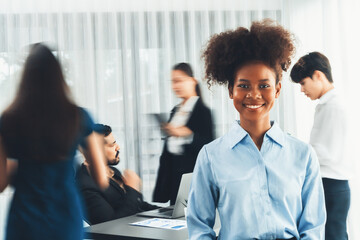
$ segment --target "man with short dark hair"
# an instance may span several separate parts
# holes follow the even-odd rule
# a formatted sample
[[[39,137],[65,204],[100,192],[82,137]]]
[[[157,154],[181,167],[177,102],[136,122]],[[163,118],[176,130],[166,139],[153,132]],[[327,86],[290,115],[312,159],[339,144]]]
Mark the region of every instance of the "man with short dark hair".
[[[95,123],[94,130],[98,135],[101,142],[107,163],[107,175],[109,179],[109,186],[104,192],[99,188],[91,177],[88,167],[89,163],[85,160],[83,164],[78,168],[76,175],[76,181],[83,198],[85,205],[86,215],[86,221],[91,224],[95,224],[131,215],[143,211],[151,210],[158,207],[147,203],[143,201],[143,197],[140,192],[141,184],[141,180],[135,172],[126,169],[122,174],[117,168],[113,167],[118,164],[120,160],[119,153],[120,148],[114,137],[110,126]]]
[[[320,99],[315,112],[314,123],[310,138],[310,143],[315,150],[318,156],[324,189],[327,214],[327,220],[325,230],[325,240],[339,240],[348,239],[346,227],[346,221],[348,212],[350,205],[350,190],[348,182],[350,175],[350,169],[348,159],[344,155],[345,151],[347,134],[346,113],[338,95],[334,88],[330,63],[326,56],[318,52],[312,52],[299,59],[292,69],[291,74],[292,81],[301,85],[301,91],[312,100]]]

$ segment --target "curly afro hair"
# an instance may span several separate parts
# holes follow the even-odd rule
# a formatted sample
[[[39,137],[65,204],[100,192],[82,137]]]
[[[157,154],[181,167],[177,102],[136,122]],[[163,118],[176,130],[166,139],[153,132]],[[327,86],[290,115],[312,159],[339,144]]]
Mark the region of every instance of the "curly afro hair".
[[[253,22],[249,30],[241,26],[235,30],[231,30],[216,34],[210,38],[207,46],[203,52],[202,57],[205,62],[205,77],[209,86],[216,84],[226,84],[229,86],[233,86],[236,72],[239,68],[251,62],[260,61],[273,69],[276,74],[276,84],[282,79],[282,70],[287,71],[291,63],[291,59],[295,52],[294,39],[293,35],[271,19],[267,19],[257,22]]]

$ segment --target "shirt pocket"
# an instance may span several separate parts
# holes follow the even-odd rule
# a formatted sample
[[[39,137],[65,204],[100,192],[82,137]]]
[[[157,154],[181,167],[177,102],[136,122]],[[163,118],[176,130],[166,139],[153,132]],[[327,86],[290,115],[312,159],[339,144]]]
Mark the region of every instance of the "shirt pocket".
[[[296,206],[301,203],[302,189],[304,178],[301,173],[291,173],[291,171],[285,172],[280,175],[274,176],[268,180],[269,188],[269,194],[272,200],[276,203],[281,204],[287,206],[286,210],[287,209],[292,206]]]
[[[229,179],[225,179],[219,182],[219,206],[228,205],[228,206],[236,204],[238,206],[242,207],[249,206],[253,204],[253,200],[254,192],[256,192],[256,188],[254,188],[254,179],[250,178],[233,178]]]

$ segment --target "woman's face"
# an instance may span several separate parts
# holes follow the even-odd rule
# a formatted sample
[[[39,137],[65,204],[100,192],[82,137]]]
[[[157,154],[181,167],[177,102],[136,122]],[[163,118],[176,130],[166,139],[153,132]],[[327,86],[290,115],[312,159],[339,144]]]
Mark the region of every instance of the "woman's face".
[[[233,102],[236,109],[239,112],[241,121],[257,121],[261,120],[270,121],[269,113],[274,104],[275,99],[279,97],[281,87],[281,83],[276,84],[276,74],[270,67],[260,62],[253,62],[245,65],[238,69],[235,75],[234,83],[233,87],[229,87],[229,95]]]
[[[171,74],[172,84],[172,88],[177,97],[185,99],[187,99],[192,96],[196,96],[195,85],[196,87],[196,82],[193,78],[189,76],[184,72],[180,70],[173,70]]]

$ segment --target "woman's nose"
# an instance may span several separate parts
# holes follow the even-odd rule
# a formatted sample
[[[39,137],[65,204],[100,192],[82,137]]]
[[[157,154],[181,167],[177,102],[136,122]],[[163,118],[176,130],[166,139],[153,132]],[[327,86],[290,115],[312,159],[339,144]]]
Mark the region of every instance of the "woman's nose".
[[[259,92],[257,89],[253,89],[249,91],[246,96],[248,98],[261,98],[260,90]]]

